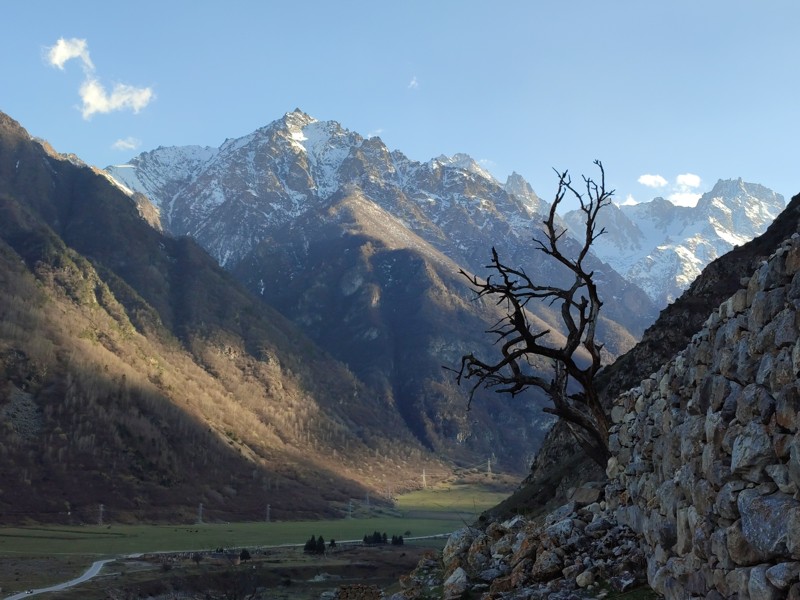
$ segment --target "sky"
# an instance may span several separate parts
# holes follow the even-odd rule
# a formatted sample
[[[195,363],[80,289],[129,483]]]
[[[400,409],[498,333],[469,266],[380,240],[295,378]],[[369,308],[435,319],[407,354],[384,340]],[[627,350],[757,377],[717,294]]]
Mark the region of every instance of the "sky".
[[[470,155],[502,182],[514,171],[524,176],[542,198],[552,199],[558,181],[553,170],[596,176],[592,160],[601,159],[617,203],[646,201],[659,196],[690,205],[719,179],[739,178],[767,186],[789,199],[800,191],[796,146],[800,136],[800,5],[796,0],[362,0],[248,0],[24,1],[0,0],[4,24],[0,45],[0,108],[35,136],[48,140],[58,152],[74,153],[98,168],[121,163],[155,147],[193,144],[216,147],[229,138],[241,137],[297,108],[320,120],[334,120],[366,137],[378,135],[388,147],[418,161],[462,152]]]

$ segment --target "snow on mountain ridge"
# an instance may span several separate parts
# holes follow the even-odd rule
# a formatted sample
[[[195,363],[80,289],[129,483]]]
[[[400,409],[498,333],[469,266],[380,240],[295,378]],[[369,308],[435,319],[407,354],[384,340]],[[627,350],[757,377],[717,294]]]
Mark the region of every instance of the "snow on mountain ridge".
[[[677,206],[662,198],[635,205],[611,206],[601,217],[600,224],[608,232],[597,240],[593,248],[598,255],[630,280],[644,289],[656,303],[664,305],[676,298],[696,277],[709,262],[762,233],[784,207],[783,197],[763,186],[737,180],[719,180],[712,190],[703,195],[694,207]],[[574,211],[564,217],[574,228],[579,222],[580,214]]]
[[[195,147],[159,149],[139,155],[128,164],[109,168],[109,172],[127,187],[151,197],[165,216],[165,227],[174,234],[195,236],[223,265],[235,264],[272,231],[287,226],[304,212],[318,210],[353,186],[435,247],[478,270],[485,265],[485,249],[495,244],[500,252],[521,256],[551,206],[536,195],[529,183],[515,172],[502,185],[467,154],[441,155],[424,163],[409,159],[398,150],[390,151],[378,137],[365,138],[333,121],[319,121],[298,109],[241,138],[227,140],[217,149]],[[698,265],[757,235],[778,214],[776,195],[762,186],[731,180],[721,181],[692,208],[675,205],[661,197],[639,205],[613,206],[602,214],[600,225],[610,232],[598,239],[592,251],[632,281],[648,286],[651,297],[661,303],[671,300],[696,274]],[[565,215],[564,225],[576,230],[583,228],[578,216]],[[670,272],[666,287],[646,273]]]
[[[484,169],[471,157],[464,153],[457,153],[450,157],[442,154],[432,160],[437,163],[451,167],[465,170],[473,173],[491,181],[497,181],[489,172]]]

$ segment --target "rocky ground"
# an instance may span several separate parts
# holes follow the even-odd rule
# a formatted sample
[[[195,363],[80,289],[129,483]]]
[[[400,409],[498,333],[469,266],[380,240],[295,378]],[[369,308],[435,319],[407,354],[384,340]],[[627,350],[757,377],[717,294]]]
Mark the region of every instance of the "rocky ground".
[[[547,599],[556,600],[606,598],[642,586],[646,580],[646,560],[631,529],[613,524],[607,511],[603,485],[597,484],[583,487],[574,492],[571,501],[541,518],[534,520],[519,516],[501,522],[493,521],[484,528],[466,527],[451,535],[441,555],[428,554],[411,574],[401,579],[402,591],[391,596],[391,600],[410,600],[479,598],[483,600],[523,600]]]

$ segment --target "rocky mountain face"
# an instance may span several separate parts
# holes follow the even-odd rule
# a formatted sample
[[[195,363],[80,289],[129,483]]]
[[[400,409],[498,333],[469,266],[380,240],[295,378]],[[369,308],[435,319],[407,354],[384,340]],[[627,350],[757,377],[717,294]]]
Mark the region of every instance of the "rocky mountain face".
[[[150,198],[160,210],[162,226],[173,235],[191,235],[227,268],[234,268],[262,242],[290,227],[302,216],[307,218],[355,188],[370,203],[394,217],[399,236],[409,231],[470,272],[481,273],[493,245],[506,259],[546,278],[553,275],[531,250],[531,240],[549,204],[539,198],[523,178],[514,173],[503,186],[467,155],[441,156],[426,163],[413,162],[398,151],[390,152],[378,137],[366,139],[333,121],[321,122],[297,110],[241,139],[228,140],[218,149],[192,147],[160,148],[137,156],[127,164],[108,167],[107,172],[121,184]],[[636,336],[653,320],[653,306],[642,292],[607,267],[603,271],[608,302],[606,314]]]
[[[764,232],[767,227],[784,208],[784,200],[782,196],[758,184],[748,183],[738,180],[719,180],[712,190],[702,196],[695,207],[678,206],[662,198],[635,205],[610,206],[602,215],[599,223],[607,232],[597,240],[593,248],[596,254],[629,280],[643,289],[658,306],[665,306],[676,299],[697,277],[706,265],[735,247],[743,244]],[[580,227],[580,211],[573,211],[564,215],[564,220],[572,227]]]
[[[375,502],[392,491],[416,486],[423,467],[433,480],[448,471],[409,431],[392,398],[379,388],[367,385],[280,314],[253,296],[191,239],[166,237],[144,221],[147,201],[123,194],[107,177],[31,138],[19,124],[0,112],[0,472],[0,509],[8,520],[95,522],[102,502],[107,520],[154,519],[195,521],[200,503],[208,520],[262,518],[268,503],[276,520],[344,514],[349,500],[369,492]]]
[[[160,223],[171,235],[193,237],[252,291],[300,325],[318,343],[349,366],[356,375],[388,393],[415,435],[431,448],[460,455],[463,451],[495,457],[516,470],[532,457],[548,424],[539,411],[537,396],[511,404],[488,393],[475,400],[472,413],[465,413],[466,391],[453,385],[453,376],[441,366],[455,367],[464,352],[491,353],[491,340],[483,333],[497,321],[492,307],[476,301],[459,270],[482,274],[493,245],[508,264],[518,265],[541,280],[556,281],[561,273],[533,252],[531,240],[548,204],[539,198],[525,180],[515,173],[502,185],[466,155],[441,156],[426,163],[412,161],[399,152],[390,152],[378,137],[366,139],[332,121],[322,123],[297,110],[243,138],[227,141],[218,148],[160,148],[140,155],[127,164],[108,168],[108,173],[126,189],[149,196],[160,213]],[[607,301],[600,329],[610,359],[630,348],[656,313],[647,295],[595,258],[593,264]],[[547,305],[531,305],[533,316],[544,328],[559,330],[559,313]]]

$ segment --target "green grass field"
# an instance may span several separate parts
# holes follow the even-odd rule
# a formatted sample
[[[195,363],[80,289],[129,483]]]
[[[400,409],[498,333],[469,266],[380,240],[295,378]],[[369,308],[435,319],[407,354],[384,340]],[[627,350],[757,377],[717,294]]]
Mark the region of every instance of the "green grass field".
[[[165,551],[187,551],[221,547],[234,548],[304,543],[311,535],[322,536],[327,540],[360,540],[364,534],[376,531],[412,537],[447,533],[473,521],[478,514],[503,499],[508,493],[473,484],[454,484],[414,492],[398,498],[395,509],[376,516],[327,521],[225,523],[182,525],[47,526],[0,528],[0,556],[66,556],[73,555],[107,557],[124,554]]]

